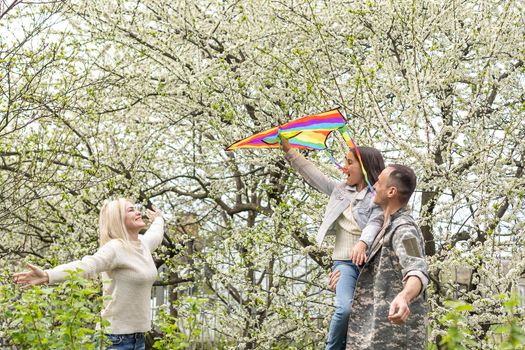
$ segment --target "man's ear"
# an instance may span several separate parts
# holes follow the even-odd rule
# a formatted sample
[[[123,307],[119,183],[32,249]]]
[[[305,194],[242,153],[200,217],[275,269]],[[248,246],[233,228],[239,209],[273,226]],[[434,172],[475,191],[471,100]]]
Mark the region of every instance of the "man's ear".
[[[393,197],[397,196],[398,191],[396,187],[392,186],[390,186],[387,192],[387,197],[390,198],[395,198]]]

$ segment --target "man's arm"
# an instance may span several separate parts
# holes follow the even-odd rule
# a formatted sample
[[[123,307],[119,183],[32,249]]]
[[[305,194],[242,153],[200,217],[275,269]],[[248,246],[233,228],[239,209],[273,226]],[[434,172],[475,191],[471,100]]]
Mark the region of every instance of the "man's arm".
[[[426,289],[428,282],[428,278],[427,265],[425,260],[422,234],[420,232],[414,225],[403,225],[398,227],[392,238],[392,245],[402,267],[403,283],[405,285],[409,277],[412,276],[418,277],[422,285],[420,292],[421,293]]]
[[[409,225],[403,225],[398,228],[393,237],[392,244],[402,269],[404,289],[391,301],[388,319],[395,324],[403,324],[411,314],[408,306],[412,300],[416,298],[425,290],[428,283],[428,277],[427,266],[425,260],[422,236],[420,232],[415,226]]]
[[[390,308],[388,318],[392,323],[397,324],[401,324],[405,322],[408,318],[410,314],[410,310],[408,306],[411,301],[419,295],[422,289],[423,285],[419,277],[415,276],[408,276],[405,282],[405,285],[403,289],[394,299],[390,305]]]

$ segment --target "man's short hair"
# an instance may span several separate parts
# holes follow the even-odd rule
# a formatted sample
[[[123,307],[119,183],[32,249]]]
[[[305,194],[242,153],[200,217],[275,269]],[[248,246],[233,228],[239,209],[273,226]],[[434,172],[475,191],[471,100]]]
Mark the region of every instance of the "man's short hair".
[[[416,187],[417,181],[415,173],[411,168],[403,165],[397,164],[392,164],[387,167],[394,168],[388,177],[389,185],[396,187],[399,194],[399,199],[402,204],[407,204],[410,198]]]

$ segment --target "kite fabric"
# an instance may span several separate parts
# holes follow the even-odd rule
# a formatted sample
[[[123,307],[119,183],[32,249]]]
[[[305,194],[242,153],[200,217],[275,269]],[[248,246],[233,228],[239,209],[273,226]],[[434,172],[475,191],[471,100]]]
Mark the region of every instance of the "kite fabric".
[[[322,150],[327,149],[326,141],[329,134],[333,131],[346,125],[346,121],[338,110],[332,110],[321,114],[308,116],[291,121],[283,125],[266,130],[234,143],[225,150],[231,151],[240,148],[280,148],[280,143],[279,134],[288,139],[291,147],[315,150]]]
[[[330,159],[335,164],[341,169],[343,168],[336,162],[326,144],[327,138],[332,132],[336,130],[340,132],[349,147],[355,149],[359,163],[366,182],[373,194],[374,192],[373,188],[370,183],[365,169],[364,168],[359,150],[348,129],[345,119],[338,109],[334,109],[323,113],[308,116],[293,120],[283,125],[274,127],[270,129],[260,132],[242,140],[236,142],[225,149],[229,151],[242,148],[280,148],[280,136],[288,139],[290,147],[314,150],[324,150],[328,151]]]

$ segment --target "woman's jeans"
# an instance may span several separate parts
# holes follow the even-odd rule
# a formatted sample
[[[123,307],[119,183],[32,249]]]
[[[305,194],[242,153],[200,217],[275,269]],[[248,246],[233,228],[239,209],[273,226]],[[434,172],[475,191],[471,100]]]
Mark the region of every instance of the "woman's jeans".
[[[359,273],[358,267],[351,261],[335,260],[332,266],[332,271],[341,271],[340,278],[337,283],[336,288],[336,308],[330,324],[329,333],[325,350],[344,350],[346,346],[346,337],[348,326],[348,320],[351,309],[354,291]]]
[[[144,333],[135,333],[131,334],[106,334],[106,337],[111,341],[111,345],[106,349],[111,350],[145,350],[145,342]]]

